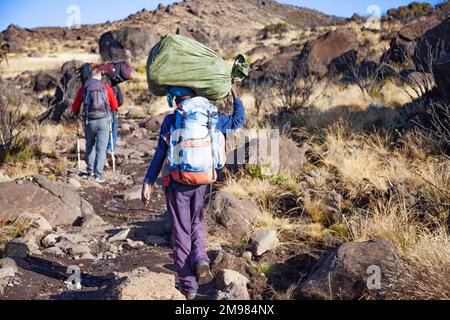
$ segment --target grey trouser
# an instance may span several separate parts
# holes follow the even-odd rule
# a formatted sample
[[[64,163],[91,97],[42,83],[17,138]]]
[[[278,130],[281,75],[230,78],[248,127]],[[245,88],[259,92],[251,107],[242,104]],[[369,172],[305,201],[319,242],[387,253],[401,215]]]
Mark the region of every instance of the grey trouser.
[[[109,137],[109,119],[107,118],[96,120],[89,120],[85,126],[86,148],[86,155],[85,159],[87,166],[87,170],[89,174],[94,173],[97,178],[102,178],[103,171],[106,161],[107,157],[106,155]]]

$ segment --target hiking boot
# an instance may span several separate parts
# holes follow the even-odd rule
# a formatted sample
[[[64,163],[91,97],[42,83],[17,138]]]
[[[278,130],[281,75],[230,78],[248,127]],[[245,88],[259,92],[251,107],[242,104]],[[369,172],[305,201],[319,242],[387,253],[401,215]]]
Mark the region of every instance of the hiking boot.
[[[97,177],[95,180],[95,182],[100,183],[98,184],[102,184],[106,182],[106,180],[101,177]]]
[[[80,176],[85,179],[88,179],[96,176],[95,175],[93,172],[83,172],[79,174],[81,175]]]
[[[202,261],[198,264],[197,269],[197,278],[199,286],[204,285],[210,283],[213,279],[214,278],[212,273],[211,272],[209,264],[207,261]]]
[[[188,301],[191,301],[196,299],[197,295],[197,293],[195,292],[189,293],[185,292],[183,293]]]

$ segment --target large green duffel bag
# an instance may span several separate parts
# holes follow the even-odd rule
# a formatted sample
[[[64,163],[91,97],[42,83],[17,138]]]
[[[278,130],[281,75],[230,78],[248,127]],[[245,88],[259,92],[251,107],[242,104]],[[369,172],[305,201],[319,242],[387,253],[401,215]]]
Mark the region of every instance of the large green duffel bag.
[[[236,59],[233,65],[224,60],[222,57],[204,45],[192,39],[180,35],[168,34],[162,38],[160,42],[152,49],[147,62],[147,76],[149,89],[155,95],[160,96],[164,96],[168,86],[174,86],[187,87],[193,89],[197,95],[202,96],[210,100],[218,100],[224,98],[230,93],[232,81],[241,81],[248,75],[251,70],[249,65],[243,55],[239,55]]]

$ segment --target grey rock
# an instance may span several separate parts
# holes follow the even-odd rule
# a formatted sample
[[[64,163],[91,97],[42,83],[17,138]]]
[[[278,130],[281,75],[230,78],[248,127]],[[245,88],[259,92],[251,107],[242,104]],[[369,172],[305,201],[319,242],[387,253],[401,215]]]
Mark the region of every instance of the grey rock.
[[[54,246],[55,247],[46,248],[48,249],[43,250],[43,253],[52,255],[57,256],[64,256],[64,252],[58,247]]]
[[[245,251],[242,255],[242,257],[246,259],[249,262],[253,261],[252,260],[253,255],[252,252],[248,251]]]
[[[16,273],[18,272],[18,268],[16,263],[14,259],[7,257],[0,260],[0,267],[3,268],[10,268]]]
[[[208,224],[210,228],[209,233],[220,233],[220,230],[225,231],[228,236],[233,238],[239,240],[246,236],[251,231],[251,227],[261,221],[261,215],[260,211],[250,200],[244,199],[240,199],[224,191],[218,191],[213,195],[212,204],[207,206],[208,213],[207,215],[209,219],[213,220]],[[218,228],[217,232],[214,228]]]
[[[14,277],[16,273],[13,268],[9,267],[2,267],[4,268],[0,268],[0,279],[11,277]]]
[[[62,235],[60,240],[66,240],[74,244],[78,244],[87,242],[88,240],[84,234],[80,233],[70,233]]]
[[[367,271],[370,266],[377,266],[381,272],[381,290],[388,288],[389,284],[387,280],[387,275],[396,271],[399,267],[400,260],[397,250],[392,243],[382,240],[357,243],[349,242],[342,245],[329,255],[323,258],[314,266],[313,271],[300,285],[295,295],[295,299],[302,299],[325,300],[332,299],[347,300],[360,299],[368,289],[367,282],[371,274]]]
[[[81,188],[81,183],[77,180],[73,178],[69,178],[69,182],[68,180],[69,185],[73,187],[73,188],[77,190]]]
[[[12,257],[25,258],[30,254],[31,254],[39,249],[35,242],[34,242],[29,239],[23,237],[21,238],[15,239],[6,244],[5,249],[5,253],[7,257]]]
[[[247,287],[248,282],[249,284],[249,279],[244,276],[238,272],[233,270],[225,269],[221,269],[216,275],[216,284],[218,288],[222,290],[224,289],[232,283],[234,283],[239,286]]]
[[[127,246],[130,248],[135,249],[140,248],[146,245],[145,244],[145,243],[141,241],[136,241],[129,239],[127,239]]]
[[[119,232],[108,239],[109,242],[114,242],[123,241],[127,240],[128,236],[130,235],[131,229],[126,229]]]
[[[89,246],[81,244],[74,244],[69,248],[69,252],[71,256],[82,256],[86,254],[91,254]]]
[[[276,230],[264,229],[265,230],[260,230],[256,232],[251,236],[250,243],[251,250],[254,256],[260,256],[267,252],[275,249],[278,247],[279,243]]]
[[[46,236],[41,240],[41,243],[44,248],[48,248],[53,246],[60,240],[60,236],[59,236],[55,234],[50,234]]]
[[[218,292],[216,296],[216,300],[231,300],[229,301],[241,300],[243,301],[250,300],[250,296],[246,287],[241,286],[234,283],[229,284],[224,290]]]
[[[82,260],[94,260],[96,259],[95,256],[94,256],[90,253],[85,253],[79,258]]]
[[[31,181],[23,181],[21,185],[14,182],[0,183],[0,206],[3,210],[0,214],[0,218],[4,218],[3,212],[7,212],[14,215],[6,217],[12,219],[24,213],[31,212],[37,212],[50,223],[52,227],[70,225],[72,225],[82,217],[95,214],[93,207],[85,200],[80,197],[71,187],[51,182],[44,177],[40,176],[34,176]],[[20,201],[11,201],[11,199],[20,199]]]

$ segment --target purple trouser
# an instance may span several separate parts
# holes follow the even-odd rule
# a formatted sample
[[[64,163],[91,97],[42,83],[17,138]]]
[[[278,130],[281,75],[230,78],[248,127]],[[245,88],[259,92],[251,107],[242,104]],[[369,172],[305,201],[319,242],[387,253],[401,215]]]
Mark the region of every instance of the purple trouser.
[[[167,187],[165,193],[168,211],[172,222],[172,239],[174,259],[181,287],[185,292],[190,293],[198,292],[198,285],[196,275],[196,267],[199,262],[204,261],[210,263],[206,253],[205,242],[206,228],[204,218],[204,202],[207,189],[207,186],[196,186],[178,185],[173,188]]]

